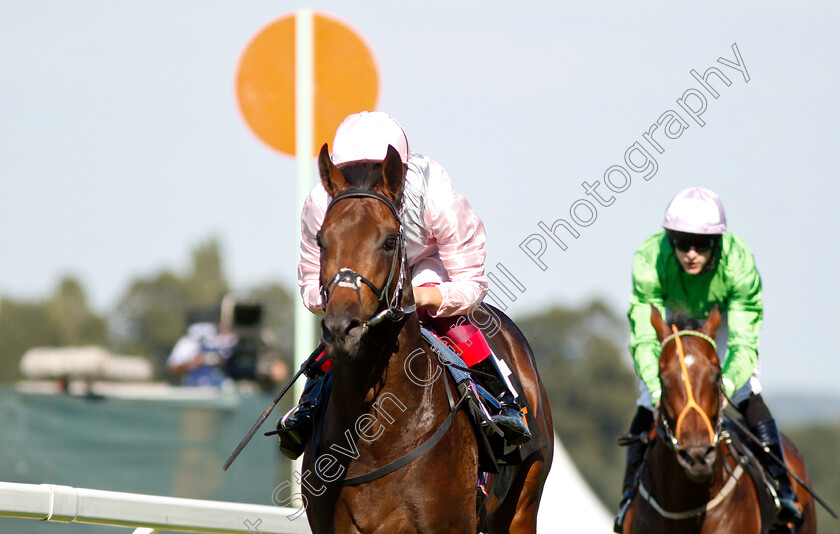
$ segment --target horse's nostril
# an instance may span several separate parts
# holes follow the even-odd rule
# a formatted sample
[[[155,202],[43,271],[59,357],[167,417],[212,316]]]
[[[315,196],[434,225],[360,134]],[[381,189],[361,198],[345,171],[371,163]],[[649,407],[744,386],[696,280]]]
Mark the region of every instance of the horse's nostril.
[[[692,457],[686,450],[681,449],[677,452],[683,460],[687,465],[693,465],[694,461]]]
[[[347,318],[340,316],[327,316],[322,321],[322,328],[324,339],[327,343],[333,341],[343,338],[346,332],[346,326],[348,322]]]
[[[361,321],[357,319],[351,319],[348,323],[345,331],[345,335],[350,335],[352,331],[353,330],[358,327],[362,325]]]
[[[354,318],[347,314],[333,316],[327,316],[322,319],[322,333],[324,341],[328,343],[335,342],[339,342],[353,335],[354,331],[363,324],[358,318]]]

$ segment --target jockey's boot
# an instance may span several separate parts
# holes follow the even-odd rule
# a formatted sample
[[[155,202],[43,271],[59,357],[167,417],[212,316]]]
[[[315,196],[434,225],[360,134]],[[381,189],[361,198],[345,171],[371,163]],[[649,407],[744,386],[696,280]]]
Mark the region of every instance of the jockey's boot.
[[[471,366],[469,370],[475,370],[482,374],[474,374],[473,376],[477,383],[498,401],[500,405],[498,413],[491,416],[492,421],[501,429],[505,440],[512,445],[519,445],[527,442],[531,437],[531,433],[526,423],[525,416],[514,395],[509,389],[497,364],[495,355],[491,352],[486,358]]]
[[[615,533],[622,533],[625,516],[636,493],[638,485],[638,475],[648,444],[638,439],[627,444],[626,460],[621,501],[618,512],[614,519],[613,529]],[[630,427],[629,436],[638,436],[649,430],[653,423],[653,416],[651,411],[645,408],[639,407]]]
[[[616,533],[622,533],[624,520],[627,511],[637,490],[637,480],[638,472],[642,462],[647,445],[639,441],[627,444],[625,473],[624,474],[622,495],[618,512],[614,519],[614,523],[613,528]]]
[[[757,455],[770,477],[779,502],[778,518],[781,523],[792,523],[797,526],[802,522],[803,516],[796,496],[793,491],[787,469],[774,460],[765,450],[760,450]],[[784,463],[785,457],[780,434],[774,419],[769,419],[760,422],[750,427],[750,431],[760,440],[760,444]]]
[[[324,380],[323,375],[316,375],[312,377],[308,377],[298,404],[277,421],[276,430],[265,435],[277,434],[279,439],[279,448],[283,454],[293,460],[299,457],[304,451],[306,442],[312,433],[313,412],[319,403]]]

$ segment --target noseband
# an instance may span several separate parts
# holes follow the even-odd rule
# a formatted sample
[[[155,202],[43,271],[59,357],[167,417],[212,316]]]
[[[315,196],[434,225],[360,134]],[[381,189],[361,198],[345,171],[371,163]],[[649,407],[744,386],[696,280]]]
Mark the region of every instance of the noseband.
[[[322,301],[325,309],[335,289],[342,287],[353,289],[356,293],[361,304],[361,295],[360,291],[363,283],[369,287],[384,308],[362,324],[372,326],[381,322],[386,319],[396,322],[401,321],[406,315],[416,311],[416,306],[412,305],[404,308],[400,307],[402,296],[402,290],[406,275],[407,256],[403,228],[397,207],[387,197],[374,191],[357,189],[348,189],[335,196],[327,208],[326,214],[338,201],[349,198],[373,198],[385,204],[390,210],[399,225],[399,234],[398,245],[394,250],[389,275],[380,289],[372,282],[352,269],[345,267],[341,268],[321,289]],[[397,280],[396,286],[390,294],[388,290],[394,280],[396,274]]]
[[[693,389],[685,360],[685,355],[681,339],[682,336],[691,336],[700,337],[709,343],[717,351],[716,342],[710,337],[700,332],[689,330],[679,330],[672,324],[672,334],[663,339],[661,345],[663,349],[672,340],[676,341],[678,356],[688,400],[677,419],[675,432],[670,428],[663,410],[658,422],[659,426],[658,433],[669,446],[676,451],[680,451],[679,440],[681,426],[687,413],[693,409],[699,413],[707,428],[712,448],[716,447],[721,437],[722,418],[718,417],[717,423],[713,425],[708,415],[697,403],[694,398]],[[723,397],[721,394],[721,410],[722,408]]]

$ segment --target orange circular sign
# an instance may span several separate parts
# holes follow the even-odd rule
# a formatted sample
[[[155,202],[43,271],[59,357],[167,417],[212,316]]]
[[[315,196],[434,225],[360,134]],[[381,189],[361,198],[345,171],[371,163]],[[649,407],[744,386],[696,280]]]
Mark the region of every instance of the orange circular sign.
[[[291,156],[295,155],[295,14],[279,18],[260,31],[247,46],[240,60],[236,81],[237,101],[245,121],[254,134],[272,148]],[[372,51],[359,32],[344,22],[322,13],[313,13],[314,135],[310,156],[314,156],[325,141],[331,143],[338,125],[348,115],[359,111],[375,109],[378,93],[379,77],[375,58]]]

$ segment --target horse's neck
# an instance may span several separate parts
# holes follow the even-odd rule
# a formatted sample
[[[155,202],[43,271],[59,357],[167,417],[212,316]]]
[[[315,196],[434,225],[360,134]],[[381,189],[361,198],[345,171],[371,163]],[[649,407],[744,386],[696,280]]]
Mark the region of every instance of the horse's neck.
[[[439,406],[447,401],[440,390],[443,386],[443,379],[431,380],[438,373],[445,372],[422,342],[417,318],[413,316],[408,319],[398,335],[398,351],[392,352],[388,347],[394,344],[386,344],[378,354],[369,354],[364,357],[370,362],[380,362],[380,365],[367,365],[360,362],[334,367],[330,406],[328,411],[334,421],[350,422],[363,421],[365,415],[372,416],[387,429],[391,427],[411,427],[422,431],[425,427],[434,425]]]

